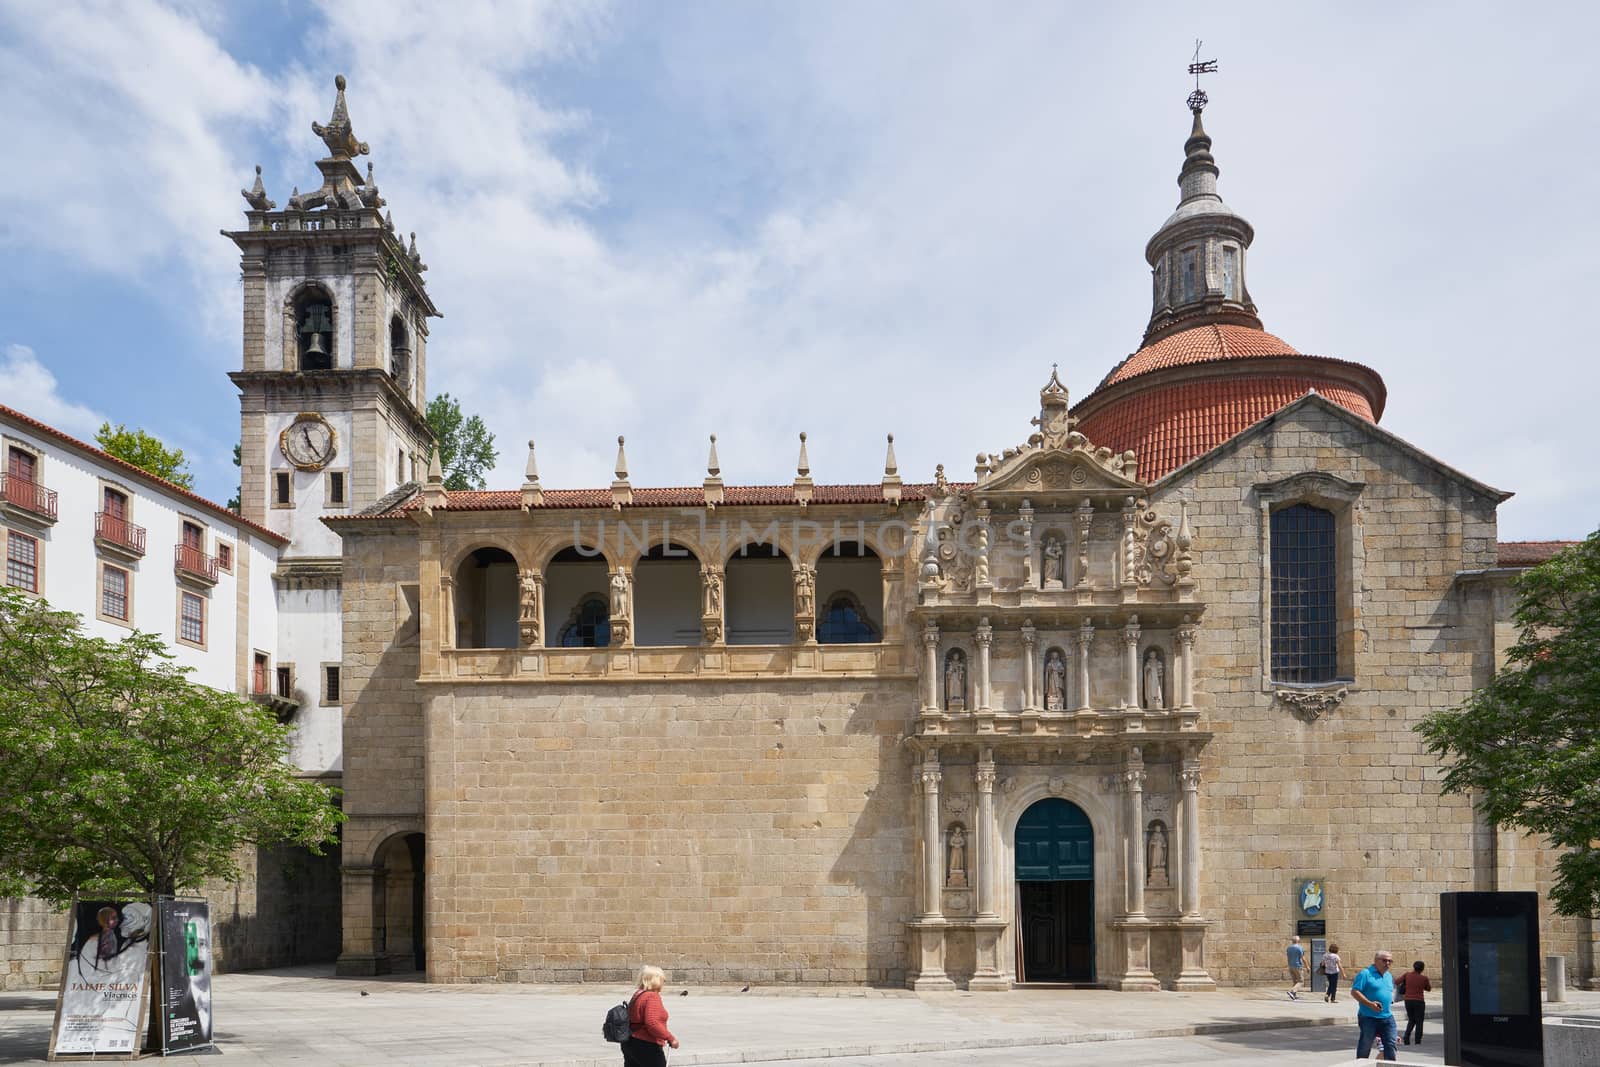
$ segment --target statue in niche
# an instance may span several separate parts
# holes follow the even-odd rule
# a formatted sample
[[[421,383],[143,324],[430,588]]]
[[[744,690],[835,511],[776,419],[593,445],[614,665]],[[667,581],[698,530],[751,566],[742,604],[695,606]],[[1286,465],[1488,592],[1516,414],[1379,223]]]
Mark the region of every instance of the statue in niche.
[[[1147,710],[1164,710],[1166,706],[1164,695],[1164,667],[1159,651],[1150,648],[1147,652],[1144,664],[1143,673],[1144,696],[1143,707]]]
[[[629,580],[627,574],[621,570],[612,573],[610,581],[610,619],[614,622],[618,620],[626,620],[629,616]]]
[[[966,834],[961,824],[957,823],[951,829],[948,842],[947,888],[968,888],[966,849]]]
[[[1042,580],[1044,589],[1063,589],[1063,573],[1064,547],[1060,539],[1052,535],[1045,538],[1042,553]]]
[[[960,649],[954,649],[946,656],[945,667],[946,710],[964,710],[965,676],[965,655]]]
[[[1066,664],[1061,652],[1052,648],[1048,653],[1044,669],[1044,706],[1046,711],[1062,711],[1065,707],[1066,683]]]
[[[1154,820],[1149,825],[1146,835],[1146,856],[1147,886],[1154,888],[1168,888],[1170,884],[1168,863],[1169,851],[1168,833],[1165,824],[1160,820]]]

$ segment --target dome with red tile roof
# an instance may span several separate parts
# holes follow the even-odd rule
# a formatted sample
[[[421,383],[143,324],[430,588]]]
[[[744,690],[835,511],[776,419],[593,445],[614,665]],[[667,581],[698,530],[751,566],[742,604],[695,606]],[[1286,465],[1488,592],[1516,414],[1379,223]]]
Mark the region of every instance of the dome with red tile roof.
[[[1141,479],[1155,482],[1313,390],[1361,417],[1376,422],[1382,414],[1387,392],[1379,374],[1357,363],[1303,353],[1263,328],[1245,284],[1245,256],[1255,235],[1251,226],[1222,202],[1216,187],[1218,169],[1197,109],[1179,181],[1180,206],[1148,243],[1145,251],[1155,279],[1152,312],[1141,347],[1111,370],[1093,392],[1072,409],[1080,430],[1094,445],[1135,452]]]

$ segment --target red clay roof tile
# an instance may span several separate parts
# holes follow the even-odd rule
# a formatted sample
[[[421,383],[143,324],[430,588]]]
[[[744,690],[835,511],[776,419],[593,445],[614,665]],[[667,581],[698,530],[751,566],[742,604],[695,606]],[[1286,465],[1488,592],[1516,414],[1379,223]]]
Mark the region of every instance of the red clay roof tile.
[[[1082,418],[1077,428],[1093,443],[1120,452],[1131,448],[1137,455],[1140,481],[1153,482],[1214,448],[1312,390],[1369,421],[1376,421],[1366,396],[1344,385],[1314,376],[1251,376],[1223,379],[1207,379],[1152,386],[1112,402]]]
[[[1502,542],[1498,544],[1498,565],[1502,567],[1529,567],[1545,562],[1561,551],[1580,543],[1576,541],[1561,541],[1536,541]]]
[[[1172,334],[1135,352],[1112,370],[1100,384],[1099,388],[1152,371],[1180,365],[1228,360],[1299,355],[1298,351],[1276,336],[1261,330],[1238,325],[1208,323]]]

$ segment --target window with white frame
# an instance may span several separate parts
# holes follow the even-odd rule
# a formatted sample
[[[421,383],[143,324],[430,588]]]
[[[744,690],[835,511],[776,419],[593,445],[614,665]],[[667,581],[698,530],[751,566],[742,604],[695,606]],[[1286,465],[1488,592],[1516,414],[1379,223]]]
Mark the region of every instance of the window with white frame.
[[[6,584],[31,593],[40,593],[39,543],[38,539],[13,530],[7,535]]]
[[[181,642],[203,647],[205,643],[205,599],[197,594],[186,591],[180,591],[180,608],[178,637]]]

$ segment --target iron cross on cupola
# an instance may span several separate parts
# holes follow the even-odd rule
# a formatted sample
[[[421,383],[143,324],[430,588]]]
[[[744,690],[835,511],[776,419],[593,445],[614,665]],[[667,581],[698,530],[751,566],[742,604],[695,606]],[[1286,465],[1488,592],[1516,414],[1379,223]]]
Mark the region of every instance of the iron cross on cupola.
[[[1201,88],[1200,75],[1207,73],[1215,73],[1219,70],[1217,59],[1200,60],[1201,40],[1197,39],[1193,58],[1188,67],[1188,73],[1195,76],[1195,88],[1188,98],[1187,102],[1190,110],[1198,114],[1208,104],[1208,96]]]

